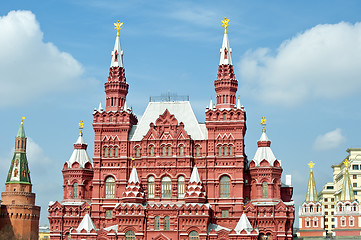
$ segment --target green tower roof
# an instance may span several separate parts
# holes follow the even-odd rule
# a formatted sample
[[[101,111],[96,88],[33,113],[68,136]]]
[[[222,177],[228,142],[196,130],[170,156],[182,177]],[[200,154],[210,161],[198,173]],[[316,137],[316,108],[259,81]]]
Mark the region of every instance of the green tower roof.
[[[25,136],[26,138],[24,129],[23,125],[23,121],[22,121],[17,134],[16,137],[21,137],[25,138]]]

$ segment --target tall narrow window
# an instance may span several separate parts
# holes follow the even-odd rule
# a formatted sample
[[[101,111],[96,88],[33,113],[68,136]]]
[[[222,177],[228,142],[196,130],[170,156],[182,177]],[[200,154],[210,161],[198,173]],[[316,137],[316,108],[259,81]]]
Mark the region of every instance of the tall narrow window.
[[[228,153],[228,149],[227,146],[224,146],[224,154],[226,157]]]
[[[115,179],[112,177],[107,177],[105,181],[105,198],[109,199],[113,199],[114,197],[115,183]]]
[[[154,182],[155,180],[153,176],[150,176],[148,179],[148,198],[154,198]]]
[[[111,115],[110,117],[110,122],[114,121],[113,120],[113,117]]]
[[[218,146],[218,155],[221,156],[222,154],[222,147],[220,146]]]
[[[232,156],[233,154],[233,147],[234,146],[230,145],[229,150],[229,155]]]
[[[153,156],[154,152],[154,147],[152,146],[150,146],[150,156]]]
[[[199,235],[197,231],[191,231],[189,234],[189,240],[199,240]]]
[[[132,231],[127,231],[125,235],[125,240],[135,240],[135,233]]]
[[[171,196],[171,181],[170,177],[166,176],[162,178],[161,183],[162,198],[170,198]]]
[[[106,157],[107,157],[107,148],[105,147],[103,152],[104,152],[103,156]]]
[[[170,230],[170,220],[169,216],[165,216],[164,221],[164,230],[166,230],[166,231]]]
[[[155,216],[154,223],[154,230],[160,230],[160,217],[159,216]]]
[[[223,115],[223,120],[227,120],[227,114],[225,112]]]
[[[77,199],[78,197],[78,183],[75,182],[73,185],[73,199]]]
[[[268,196],[267,190],[268,186],[267,187],[267,182],[263,182],[262,185],[262,198],[267,198]]]
[[[184,192],[185,188],[184,176],[183,178],[183,176],[179,176],[178,179],[178,198],[184,198],[185,190]]]
[[[166,147],[164,145],[162,148],[162,155],[165,156],[166,154]]]
[[[168,156],[171,156],[171,146],[168,146]]]
[[[180,146],[180,151],[179,149],[180,156],[183,156],[184,148],[183,146]]]
[[[196,156],[198,157],[200,154],[200,147],[198,145],[196,148]]]
[[[114,147],[114,156],[117,157],[118,157],[118,147]]]
[[[140,156],[140,152],[139,147],[136,147],[136,157],[139,157]]]
[[[111,148],[109,148],[109,157],[113,157],[113,149]]]
[[[230,178],[227,176],[222,176],[220,180],[220,197],[223,198],[229,198],[230,196]]]

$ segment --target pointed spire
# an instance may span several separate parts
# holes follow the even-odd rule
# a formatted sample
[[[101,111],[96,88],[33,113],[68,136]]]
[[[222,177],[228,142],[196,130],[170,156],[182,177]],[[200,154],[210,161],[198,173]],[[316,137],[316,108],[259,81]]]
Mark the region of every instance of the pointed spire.
[[[30,173],[26,153],[26,149],[27,137],[26,139],[23,123],[23,119],[24,121],[25,117],[23,117],[17,134],[15,138],[15,149],[13,159],[12,159],[6,182],[6,184],[11,183],[20,183],[31,184]]]
[[[133,166],[131,174],[130,174],[127,186],[124,192],[123,191],[122,200],[123,202],[134,203],[143,203],[145,200],[145,195],[143,190],[141,186],[140,187],[140,182],[138,176],[136,168],[134,165],[134,159],[132,159],[133,163]]]
[[[127,111],[127,105],[125,100],[124,102],[124,106],[123,110],[126,111]]]
[[[350,178],[348,168],[349,162],[347,158],[343,162],[345,166],[345,170],[343,183],[340,196],[340,201],[354,201],[355,199],[353,188]]]
[[[202,185],[202,180],[201,182],[197,167],[195,166],[194,165],[189,183],[186,189],[186,192],[184,196],[185,201],[189,203],[204,203],[206,200],[206,194],[204,189]]]
[[[316,187],[313,172],[313,166],[315,165],[312,161],[308,164],[310,168],[310,173],[309,177],[307,190],[305,202],[316,202],[320,201],[318,199]]]
[[[229,26],[229,20],[231,19],[227,19],[226,16],[224,20],[222,20],[223,25],[222,25],[225,29],[222,45],[220,52],[221,56],[220,57],[220,61],[219,65],[223,65],[227,64],[228,65],[232,65],[231,55],[232,51],[232,49],[230,48],[227,31],[227,27]]]
[[[133,167],[133,168],[128,181],[128,184],[135,183],[133,184],[140,183],[138,176],[137,171],[135,167]]]
[[[213,101],[211,97],[209,105],[209,109],[213,109]]]
[[[250,233],[253,229],[253,228],[248,219],[245,213],[242,213],[241,217],[238,222],[234,230],[235,230],[237,234],[240,234],[241,231],[244,230],[248,233]]]
[[[16,137],[20,137],[25,138],[25,136],[26,138],[25,133],[23,125],[23,121],[25,118],[26,117],[22,117],[21,124],[20,126],[17,134]]]
[[[99,103],[98,111],[101,112],[103,111],[102,102]]]
[[[112,52],[111,68],[112,67],[119,67],[123,68],[123,50],[122,52],[119,36],[119,31],[122,27],[123,23],[121,23],[118,19],[118,23],[114,23],[115,27],[116,31],[117,29],[117,34],[115,42],[114,49]]]
[[[240,102],[240,98],[238,95],[237,105],[237,109],[241,109],[242,107]]]
[[[79,234],[84,228],[88,234],[92,229],[96,230],[95,226],[93,222],[88,213],[86,213],[83,218],[78,227],[76,230]]]

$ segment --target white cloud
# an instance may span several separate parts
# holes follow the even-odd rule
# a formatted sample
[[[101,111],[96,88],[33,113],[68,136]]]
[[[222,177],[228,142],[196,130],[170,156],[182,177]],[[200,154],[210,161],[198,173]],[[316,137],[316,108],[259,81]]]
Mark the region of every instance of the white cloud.
[[[291,106],[299,104],[304,101],[320,98],[329,99],[355,94],[361,90],[361,23],[352,24],[344,22],[336,24],[328,24],[318,25],[290,39],[283,42],[275,52],[266,48],[262,48],[252,51],[248,51],[242,58],[240,63],[241,81],[242,79],[241,91],[265,103],[278,104],[286,106]]]
[[[338,147],[346,141],[346,138],[343,136],[340,128],[338,128],[334,130],[326,133],[317,137],[314,143],[313,148],[317,150],[326,150],[333,149]]]
[[[11,11],[5,16],[0,17],[0,44],[1,48],[0,57],[0,107],[12,105],[29,100],[43,94],[68,89],[72,86],[76,85],[83,71],[82,66],[68,53],[62,52],[52,43],[43,41],[43,34],[33,12],[27,11]]]

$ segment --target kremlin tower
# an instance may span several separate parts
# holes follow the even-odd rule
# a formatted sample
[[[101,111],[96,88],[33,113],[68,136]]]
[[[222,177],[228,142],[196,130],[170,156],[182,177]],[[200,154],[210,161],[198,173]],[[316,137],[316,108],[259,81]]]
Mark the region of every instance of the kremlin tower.
[[[308,165],[310,166],[310,172],[307,189],[306,198],[302,205],[300,205],[299,212],[299,226],[298,237],[312,237],[316,238],[318,237],[321,239],[326,237],[326,233],[324,223],[324,219],[325,215],[323,210],[322,205],[318,198],[313,171],[314,162],[313,164],[312,160]]]
[[[216,96],[216,106],[211,99],[209,106],[205,110],[205,123],[199,123],[189,101],[150,101],[140,121],[127,105],[126,97],[129,89],[126,79],[119,33],[124,23],[118,22],[114,24],[117,31],[108,77],[104,85],[106,94],[105,109],[100,105],[93,113],[93,127],[95,135],[93,162],[86,153],[86,146],[81,132],[74,146],[74,152],[63,167],[64,187],[64,195],[62,201],[50,202],[48,211],[52,239],[122,239],[133,240],[190,239],[194,240],[217,239],[247,240],[256,239],[292,239],[292,232],[294,208],[292,198],[292,187],[290,181],[281,184],[282,165],[280,161],[275,158],[270,147],[270,142],[264,130],[258,144],[259,148],[253,160],[248,163],[244,148],[244,138],[246,131],[246,112],[239,99],[236,105],[236,95],[238,84],[234,73],[227,30],[229,19],[222,20],[224,32],[217,75],[214,85]]]
[[[0,233],[3,240],[4,239],[21,238],[34,240],[38,239],[40,211],[40,207],[35,205],[35,193],[32,192],[32,186],[30,176],[30,172],[26,155],[27,138],[26,137],[22,120],[17,134],[15,138],[15,149],[13,157],[5,184],[5,192],[2,192],[1,197]]]

